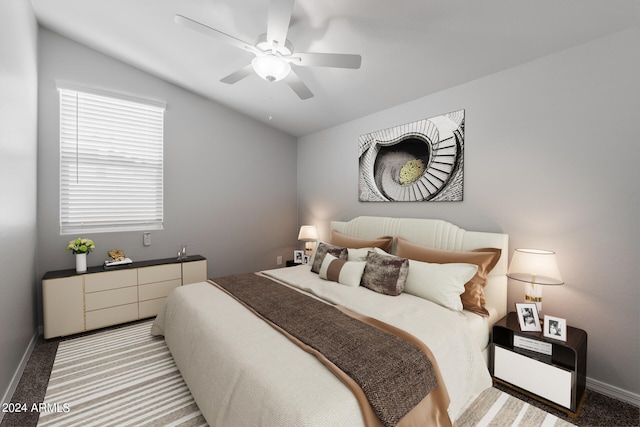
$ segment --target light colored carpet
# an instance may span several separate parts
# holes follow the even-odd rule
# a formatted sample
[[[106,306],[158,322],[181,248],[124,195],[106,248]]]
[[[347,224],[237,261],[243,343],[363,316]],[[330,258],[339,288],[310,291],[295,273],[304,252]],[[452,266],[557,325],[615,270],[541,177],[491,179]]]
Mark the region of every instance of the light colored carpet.
[[[43,410],[40,414],[38,426],[182,426],[203,426],[207,425],[182,378],[162,337],[150,336],[150,321],[60,342],[47,388]]]
[[[175,426],[186,427],[207,425],[180,374],[162,337],[154,337],[149,334],[152,321],[149,321],[60,342],[53,366],[43,405],[37,426],[124,426]],[[563,427],[573,425],[494,388],[484,391],[457,420],[457,427],[502,426],[537,427]]]
[[[572,424],[499,390],[493,387],[484,391],[457,420],[457,427],[511,426],[526,427],[559,427],[574,426]]]

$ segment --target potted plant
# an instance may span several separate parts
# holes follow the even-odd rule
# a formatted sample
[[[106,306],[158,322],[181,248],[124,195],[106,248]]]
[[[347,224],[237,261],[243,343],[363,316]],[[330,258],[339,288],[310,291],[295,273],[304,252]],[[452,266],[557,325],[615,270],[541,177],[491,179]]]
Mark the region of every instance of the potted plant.
[[[91,252],[91,250],[95,249],[95,243],[90,239],[83,238],[79,238],[70,241],[66,249],[73,252],[76,257],[76,273],[83,273],[87,271],[87,259],[86,261],[87,254]]]

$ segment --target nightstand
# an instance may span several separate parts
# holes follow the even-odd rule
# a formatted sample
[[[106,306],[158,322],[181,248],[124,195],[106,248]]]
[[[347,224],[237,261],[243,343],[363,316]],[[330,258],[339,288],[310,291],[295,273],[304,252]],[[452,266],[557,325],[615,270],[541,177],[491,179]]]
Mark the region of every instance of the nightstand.
[[[586,395],[586,386],[587,334],[584,330],[567,326],[567,342],[544,337],[542,332],[524,332],[520,330],[517,313],[511,312],[492,327],[492,358],[491,371],[494,381],[541,401],[576,418]]]

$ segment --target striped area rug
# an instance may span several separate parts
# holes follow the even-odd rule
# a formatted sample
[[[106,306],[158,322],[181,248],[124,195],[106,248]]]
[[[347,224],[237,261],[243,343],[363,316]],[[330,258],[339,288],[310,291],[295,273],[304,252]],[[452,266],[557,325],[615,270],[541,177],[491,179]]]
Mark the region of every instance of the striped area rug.
[[[60,342],[52,370],[44,402],[41,409],[38,426],[136,426],[207,426],[206,422],[194,401],[176,366],[162,337],[154,337],[149,334],[152,321],[150,321]]]
[[[457,427],[464,427],[507,426],[520,427],[561,427],[572,426],[574,425],[497,389],[492,387],[484,391],[457,420]]]
[[[149,334],[152,320],[69,340],[60,342],[52,370],[44,402],[41,407],[38,426],[83,426],[116,426],[120,427],[167,426],[194,427],[207,425],[182,378],[162,337],[154,337]],[[458,427],[505,426],[530,427],[565,427],[571,424],[495,388],[489,388],[482,393],[456,421]]]

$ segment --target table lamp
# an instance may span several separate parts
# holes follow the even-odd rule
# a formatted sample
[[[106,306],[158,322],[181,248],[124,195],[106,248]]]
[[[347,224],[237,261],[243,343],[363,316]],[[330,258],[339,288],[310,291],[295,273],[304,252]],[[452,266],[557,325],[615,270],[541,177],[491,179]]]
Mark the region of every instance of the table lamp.
[[[298,240],[305,242],[305,255],[310,255],[314,248],[314,242],[318,240],[319,236],[318,231],[316,226],[310,225],[302,225],[299,232]]]
[[[535,303],[539,312],[541,311],[542,303],[542,289],[540,285],[561,285],[564,283],[558,267],[555,252],[546,250],[532,249],[515,249],[508,271],[507,277],[519,281],[527,283],[525,290],[525,301]]]

